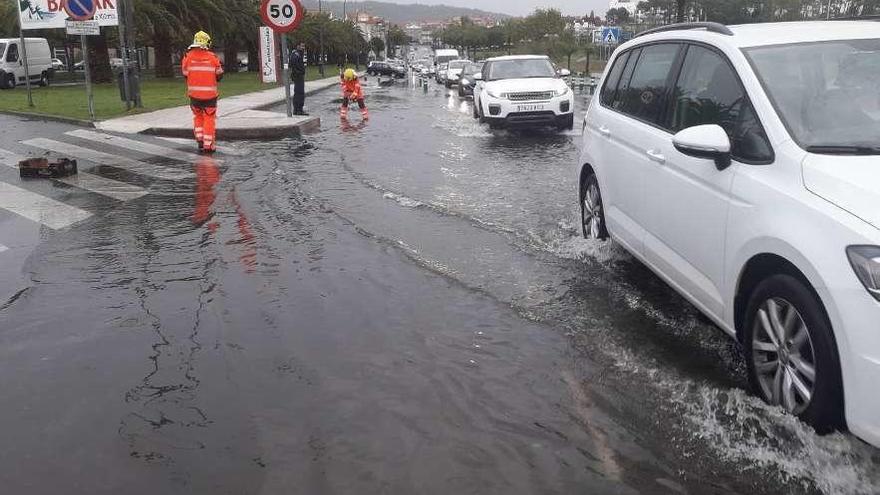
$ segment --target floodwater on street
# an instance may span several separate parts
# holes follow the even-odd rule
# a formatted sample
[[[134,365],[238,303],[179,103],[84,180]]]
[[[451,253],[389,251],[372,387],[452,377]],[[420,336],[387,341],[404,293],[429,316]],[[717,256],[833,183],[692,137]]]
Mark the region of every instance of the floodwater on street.
[[[581,240],[575,166],[581,130],[513,132],[491,131],[472,118],[472,104],[432,82],[426,92],[410,81],[379,88],[374,78],[365,84],[372,120],[339,119],[336,89],[310,97],[306,108],[323,119],[321,133],[274,142],[220,143],[233,149],[191,163],[192,177],[176,182],[132,177],[123,171],[97,168],[96,173],[141,187],[145,195],[121,205],[105,199],[69,198],[95,215],[53,235],[43,232],[22,266],[23,279],[0,304],[0,483],[8,493],[303,493],[537,494],[608,493],[778,494],[823,493],[872,494],[880,492],[880,452],[848,434],[820,435],[747,393],[744,366],[737,346],[659,279],[614,244]],[[0,225],[9,232],[22,227],[0,209]],[[581,95],[577,108],[582,117],[587,99]],[[0,235],[0,246],[16,246]]]

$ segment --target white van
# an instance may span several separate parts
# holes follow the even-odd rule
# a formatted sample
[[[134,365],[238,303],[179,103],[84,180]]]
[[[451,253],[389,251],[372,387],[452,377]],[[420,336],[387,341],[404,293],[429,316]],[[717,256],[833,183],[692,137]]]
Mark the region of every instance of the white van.
[[[14,38],[10,39],[0,39],[0,89],[11,89],[26,82],[25,77],[25,71],[20,39]],[[53,72],[52,59],[48,41],[42,38],[25,38],[27,50],[30,80],[42,86],[48,86]]]
[[[439,67],[440,65],[445,64],[451,61],[460,59],[460,55],[457,49],[439,49],[435,51],[434,62],[435,67]]]

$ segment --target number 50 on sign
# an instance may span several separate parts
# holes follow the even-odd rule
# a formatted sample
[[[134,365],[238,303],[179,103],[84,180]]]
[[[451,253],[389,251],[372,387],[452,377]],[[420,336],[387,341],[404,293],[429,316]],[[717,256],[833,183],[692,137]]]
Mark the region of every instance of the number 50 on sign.
[[[276,32],[285,33],[292,31],[298,28],[304,17],[305,12],[299,0],[262,0],[261,7],[261,12],[262,18],[265,24]]]

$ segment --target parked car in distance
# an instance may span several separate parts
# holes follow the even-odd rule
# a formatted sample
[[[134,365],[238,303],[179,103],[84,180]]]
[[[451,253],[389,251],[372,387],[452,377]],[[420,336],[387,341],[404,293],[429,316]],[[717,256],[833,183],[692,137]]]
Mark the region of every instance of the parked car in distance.
[[[473,62],[465,59],[460,59],[449,62],[446,72],[447,72],[445,79],[445,84],[448,89],[458,85],[461,74],[464,68]]]
[[[406,75],[406,70],[401,66],[390,63],[387,61],[374,61],[369,63],[367,70],[367,74],[371,76],[389,76],[397,78],[404,78]]]
[[[458,87],[458,91],[459,97],[473,96],[477,82],[482,79],[482,71],[485,64],[481,62],[477,63],[471,63],[462,71]]]
[[[28,74],[25,74],[25,67],[20,38],[11,39],[0,39],[0,89],[12,89],[21,84],[25,84],[28,79],[33,83],[37,83],[41,86],[49,86],[53,70],[51,52],[47,39],[42,38],[25,38],[28,60]]]
[[[574,97],[572,91],[558,75],[548,56],[520,55],[492,58],[487,60],[483,69],[482,80],[478,80],[474,93],[474,117],[494,128],[514,126],[554,126],[561,130],[572,129],[574,125]]]
[[[52,68],[55,71],[61,71],[65,70],[66,66],[66,64],[61,60],[57,58],[53,58],[51,62]]]
[[[585,237],[612,238],[688,299],[742,347],[753,392],[769,403],[780,407],[824,433],[847,427],[856,435],[880,448],[880,188],[880,95],[875,89],[880,62],[880,26],[872,21],[836,21],[725,26],[709,23],[653,29],[617,48],[585,117],[582,151],[576,170]]]
[[[438,84],[446,84],[446,80],[447,74],[448,64],[441,64],[437,67],[437,71],[435,75],[435,79]]]

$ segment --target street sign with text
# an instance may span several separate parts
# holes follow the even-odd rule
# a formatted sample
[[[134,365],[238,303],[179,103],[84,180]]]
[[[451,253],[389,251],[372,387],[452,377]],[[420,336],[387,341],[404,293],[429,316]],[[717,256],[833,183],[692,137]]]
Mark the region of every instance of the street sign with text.
[[[64,9],[66,0],[15,0],[14,3],[19,7],[22,29],[26,30],[47,29],[62,29],[66,27],[65,21],[74,19]],[[94,3],[96,10],[92,19],[98,21],[101,27],[116,26],[120,23],[117,10],[117,0],[89,0],[89,3]],[[78,4],[74,10],[79,11]]]
[[[100,36],[100,25],[98,21],[90,20],[92,21],[66,21],[66,34],[69,35],[96,36]]]
[[[305,12],[300,0],[262,0],[261,5],[261,15],[265,25],[279,33],[287,33],[297,29],[304,18]]]

